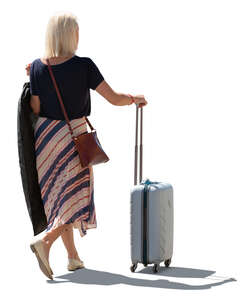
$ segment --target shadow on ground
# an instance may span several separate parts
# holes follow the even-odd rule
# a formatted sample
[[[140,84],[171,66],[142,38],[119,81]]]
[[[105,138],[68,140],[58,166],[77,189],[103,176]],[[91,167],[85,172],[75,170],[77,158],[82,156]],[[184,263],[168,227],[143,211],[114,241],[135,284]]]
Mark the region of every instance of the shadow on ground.
[[[160,288],[172,289],[193,290],[202,290],[207,289],[224,284],[229,282],[238,281],[233,278],[227,278],[218,276],[214,276],[215,271],[196,269],[187,268],[173,267],[166,268],[161,266],[158,273],[153,273],[151,267],[147,267],[137,272],[131,273],[131,277],[113,273],[103,271],[99,271],[86,268],[80,269],[73,272],[70,272],[64,275],[53,277],[53,280],[47,280],[48,282],[53,284],[69,282],[84,284],[108,285],[123,284],[137,286]],[[162,276],[181,278],[198,278],[212,280],[212,283],[210,283],[199,285],[193,285],[161,279]],[[139,278],[135,278],[137,274],[149,274],[153,276],[151,280]],[[59,281],[57,280],[58,278],[63,280]]]

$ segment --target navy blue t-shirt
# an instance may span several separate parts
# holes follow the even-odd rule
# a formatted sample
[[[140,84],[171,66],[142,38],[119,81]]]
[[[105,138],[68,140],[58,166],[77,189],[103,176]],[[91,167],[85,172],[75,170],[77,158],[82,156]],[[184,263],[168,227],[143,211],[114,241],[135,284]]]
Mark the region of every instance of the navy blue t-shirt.
[[[52,70],[55,77],[69,120],[85,116],[89,116],[91,112],[90,88],[94,90],[105,79],[96,65],[90,57],[81,57],[74,55],[73,57],[60,64],[55,65],[51,65]],[[30,73],[30,93],[33,95],[39,95],[40,101],[40,111],[39,116],[47,117],[52,119],[65,120],[57,94],[51,77],[48,68],[47,64],[43,64],[39,58],[31,62]]]

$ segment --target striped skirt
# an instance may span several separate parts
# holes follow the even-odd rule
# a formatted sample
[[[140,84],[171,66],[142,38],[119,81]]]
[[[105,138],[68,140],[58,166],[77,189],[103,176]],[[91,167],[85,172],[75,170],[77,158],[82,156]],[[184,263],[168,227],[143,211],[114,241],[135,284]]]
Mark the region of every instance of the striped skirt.
[[[69,128],[65,120],[57,120],[39,116],[34,129],[36,161],[36,165],[43,204],[47,220],[47,225],[46,232],[56,228],[61,225],[72,223],[74,228],[78,229],[82,238],[86,234],[86,229],[97,228],[94,200],[94,189],[93,170],[92,166],[82,168],[80,162],[79,156],[69,130]],[[85,117],[69,120],[75,136],[88,130],[86,121]]]

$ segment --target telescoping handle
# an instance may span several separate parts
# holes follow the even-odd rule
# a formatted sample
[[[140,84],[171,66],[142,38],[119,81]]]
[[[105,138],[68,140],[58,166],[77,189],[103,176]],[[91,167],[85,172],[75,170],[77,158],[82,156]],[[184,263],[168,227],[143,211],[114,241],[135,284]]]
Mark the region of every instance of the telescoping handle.
[[[138,156],[138,122],[139,108],[139,104],[136,104],[136,121],[135,144],[135,154],[134,173],[134,185],[136,185],[142,181],[142,174],[143,168],[142,170],[143,154],[143,146],[142,142],[143,126],[143,108],[141,105],[140,110],[140,148],[139,146],[140,152],[139,158],[140,156],[140,164],[139,168],[140,172],[139,177],[139,181],[137,184],[138,162],[137,164]]]

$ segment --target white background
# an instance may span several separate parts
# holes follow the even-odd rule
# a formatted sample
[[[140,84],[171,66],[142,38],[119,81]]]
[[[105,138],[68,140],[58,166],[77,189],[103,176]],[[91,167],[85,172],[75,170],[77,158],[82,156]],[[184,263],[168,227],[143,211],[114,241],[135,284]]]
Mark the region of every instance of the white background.
[[[221,299],[239,299],[242,292],[242,237],[243,121],[242,117],[243,48],[242,36],[243,22],[243,10],[242,1],[217,1],[213,0],[169,1],[42,1],[1,1],[1,100],[1,196],[1,293],[6,292],[4,299],[23,296],[27,299],[69,299],[73,298],[106,299],[130,297],[138,299]],[[144,151],[143,177],[152,180],[170,182],[174,188],[174,252],[170,269],[165,271],[162,262],[160,273],[152,274],[150,265],[146,268],[140,263],[135,273],[130,272],[130,190],[133,185],[135,125],[135,106],[113,106],[97,93],[91,89],[92,106],[90,119],[110,160],[107,164],[94,166],[95,201],[97,216],[97,228],[89,230],[83,240],[75,230],[75,241],[80,256],[84,261],[87,268],[73,273],[66,270],[67,256],[61,237],[54,243],[50,253],[50,263],[54,272],[54,281],[49,280],[40,272],[36,258],[28,246],[33,236],[32,224],[29,218],[23,192],[18,159],[17,138],[17,105],[24,83],[30,80],[25,71],[25,65],[42,56],[44,49],[44,35],[48,19],[55,11],[72,11],[79,19],[79,47],[76,55],[92,58],[111,87],[118,92],[144,95],[149,104],[143,110],[144,119],[143,146]]]

